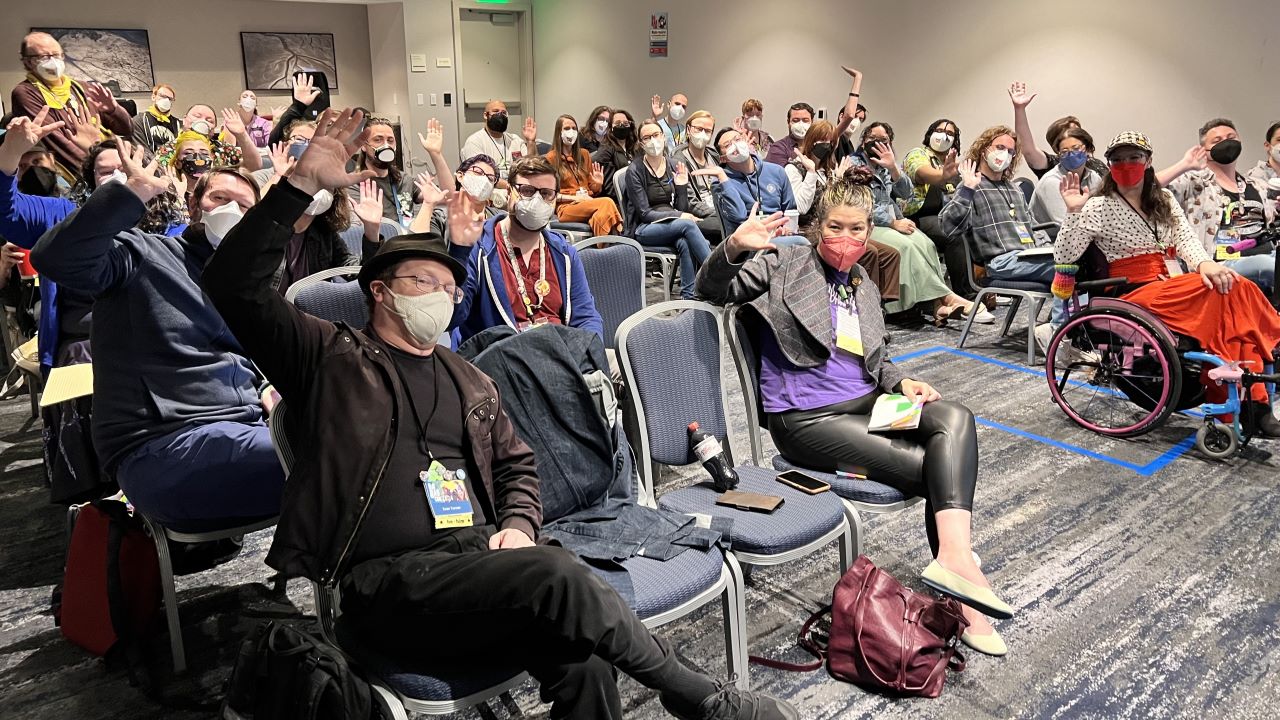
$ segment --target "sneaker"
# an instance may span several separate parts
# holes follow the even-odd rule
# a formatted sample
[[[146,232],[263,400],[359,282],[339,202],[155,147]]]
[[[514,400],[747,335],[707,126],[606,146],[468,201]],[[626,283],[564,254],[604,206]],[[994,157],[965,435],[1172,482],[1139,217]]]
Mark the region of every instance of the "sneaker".
[[[1034,328],[1034,335],[1039,351],[1047,357],[1050,342],[1055,331],[1051,323],[1041,323]]]
[[[680,707],[677,702],[662,695],[661,703],[667,711],[680,720],[799,720],[800,716],[796,708],[787,702],[758,692],[740,690],[734,684],[717,681],[718,691],[703,700],[696,708]]]
[[[974,322],[982,324],[994,324],[996,318],[987,308],[981,305],[975,304],[976,313],[974,317]]]
[[[1008,306],[1012,304],[1013,298],[1009,296],[1001,295],[997,295],[995,300],[995,304],[999,306]]]

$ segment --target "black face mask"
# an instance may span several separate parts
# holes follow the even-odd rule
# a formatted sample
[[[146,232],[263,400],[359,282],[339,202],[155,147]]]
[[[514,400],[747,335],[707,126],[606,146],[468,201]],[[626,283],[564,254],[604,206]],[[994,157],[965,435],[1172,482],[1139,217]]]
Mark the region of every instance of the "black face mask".
[[[184,175],[190,177],[198,177],[206,173],[212,166],[211,158],[198,155],[181,160],[179,167]]]
[[[1242,146],[1239,140],[1230,139],[1219,142],[1210,149],[1210,155],[1213,161],[1221,165],[1227,165],[1233,163],[1239,156],[1242,150]]]
[[[878,159],[880,155],[879,143],[882,141],[874,140],[870,140],[863,144],[862,150],[865,156],[869,159]]]
[[[616,125],[611,128],[612,136],[620,140],[626,140],[631,138],[632,134],[632,129],[630,126]]]
[[[816,143],[811,147],[811,152],[817,161],[820,162],[824,161],[831,153],[831,143],[827,142],[822,142]]]
[[[508,126],[509,120],[508,116],[504,113],[496,113],[489,116],[486,122],[486,126],[491,130],[495,132],[505,132]]]
[[[45,197],[54,197],[58,195],[57,174],[52,170],[39,166],[32,166],[25,171],[18,181],[17,187],[20,192],[29,195]]]

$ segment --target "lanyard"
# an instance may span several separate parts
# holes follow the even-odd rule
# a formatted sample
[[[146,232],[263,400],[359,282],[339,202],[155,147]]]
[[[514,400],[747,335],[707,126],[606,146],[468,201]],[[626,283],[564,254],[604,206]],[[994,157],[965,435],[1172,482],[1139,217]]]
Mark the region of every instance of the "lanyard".
[[[431,412],[423,422],[417,409],[413,394],[397,359],[392,357],[392,362],[400,381],[411,410],[418,436],[420,449],[434,462],[435,458],[428,445],[426,436],[429,429],[429,424],[437,410],[440,396],[439,374],[444,370],[438,364],[434,357],[432,357],[434,395]]]
[[[1158,248],[1163,252],[1170,250],[1173,246],[1171,245],[1167,247],[1161,243],[1158,231],[1158,226],[1150,222],[1122,195],[1119,196],[1122,200],[1147,227],[1151,232]]]
[[[545,241],[540,235],[537,250],[540,263],[539,274],[539,279],[534,285],[534,290],[537,297],[537,305],[532,304],[529,298],[524,276],[525,271],[521,269],[519,261],[512,246],[500,228],[495,228],[500,243],[506,250],[517,284],[521,299],[525,306],[529,322],[533,322],[534,311],[541,308],[545,298],[550,293],[550,284],[546,279],[547,257],[545,247]]]

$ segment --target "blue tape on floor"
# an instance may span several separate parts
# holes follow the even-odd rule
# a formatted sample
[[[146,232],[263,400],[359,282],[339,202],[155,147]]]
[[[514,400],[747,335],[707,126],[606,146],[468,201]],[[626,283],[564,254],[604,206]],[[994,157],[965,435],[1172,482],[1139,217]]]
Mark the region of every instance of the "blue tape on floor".
[[[1194,446],[1194,432],[1145,465],[1135,463],[1050,438],[980,417],[974,417],[978,424],[1041,443],[1053,447],[1128,469],[1142,476],[1150,476],[1167,466]],[[992,365],[1007,370],[1043,377],[1043,370],[1007,362],[946,346],[933,346],[895,356],[892,360],[899,364],[930,355],[943,352]],[[1194,417],[1204,417],[1196,408],[1183,412]]]

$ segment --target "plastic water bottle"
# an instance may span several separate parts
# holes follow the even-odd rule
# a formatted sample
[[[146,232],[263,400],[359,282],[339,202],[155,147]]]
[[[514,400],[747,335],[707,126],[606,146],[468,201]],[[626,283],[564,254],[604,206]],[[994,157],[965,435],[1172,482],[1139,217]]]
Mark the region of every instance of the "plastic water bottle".
[[[694,454],[710,474],[717,492],[725,492],[736,488],[739,483],[739,477],[727,458],[719,441],[713,436],[699,429],[699,424],[695,421],[688,424],[689,438]]]

